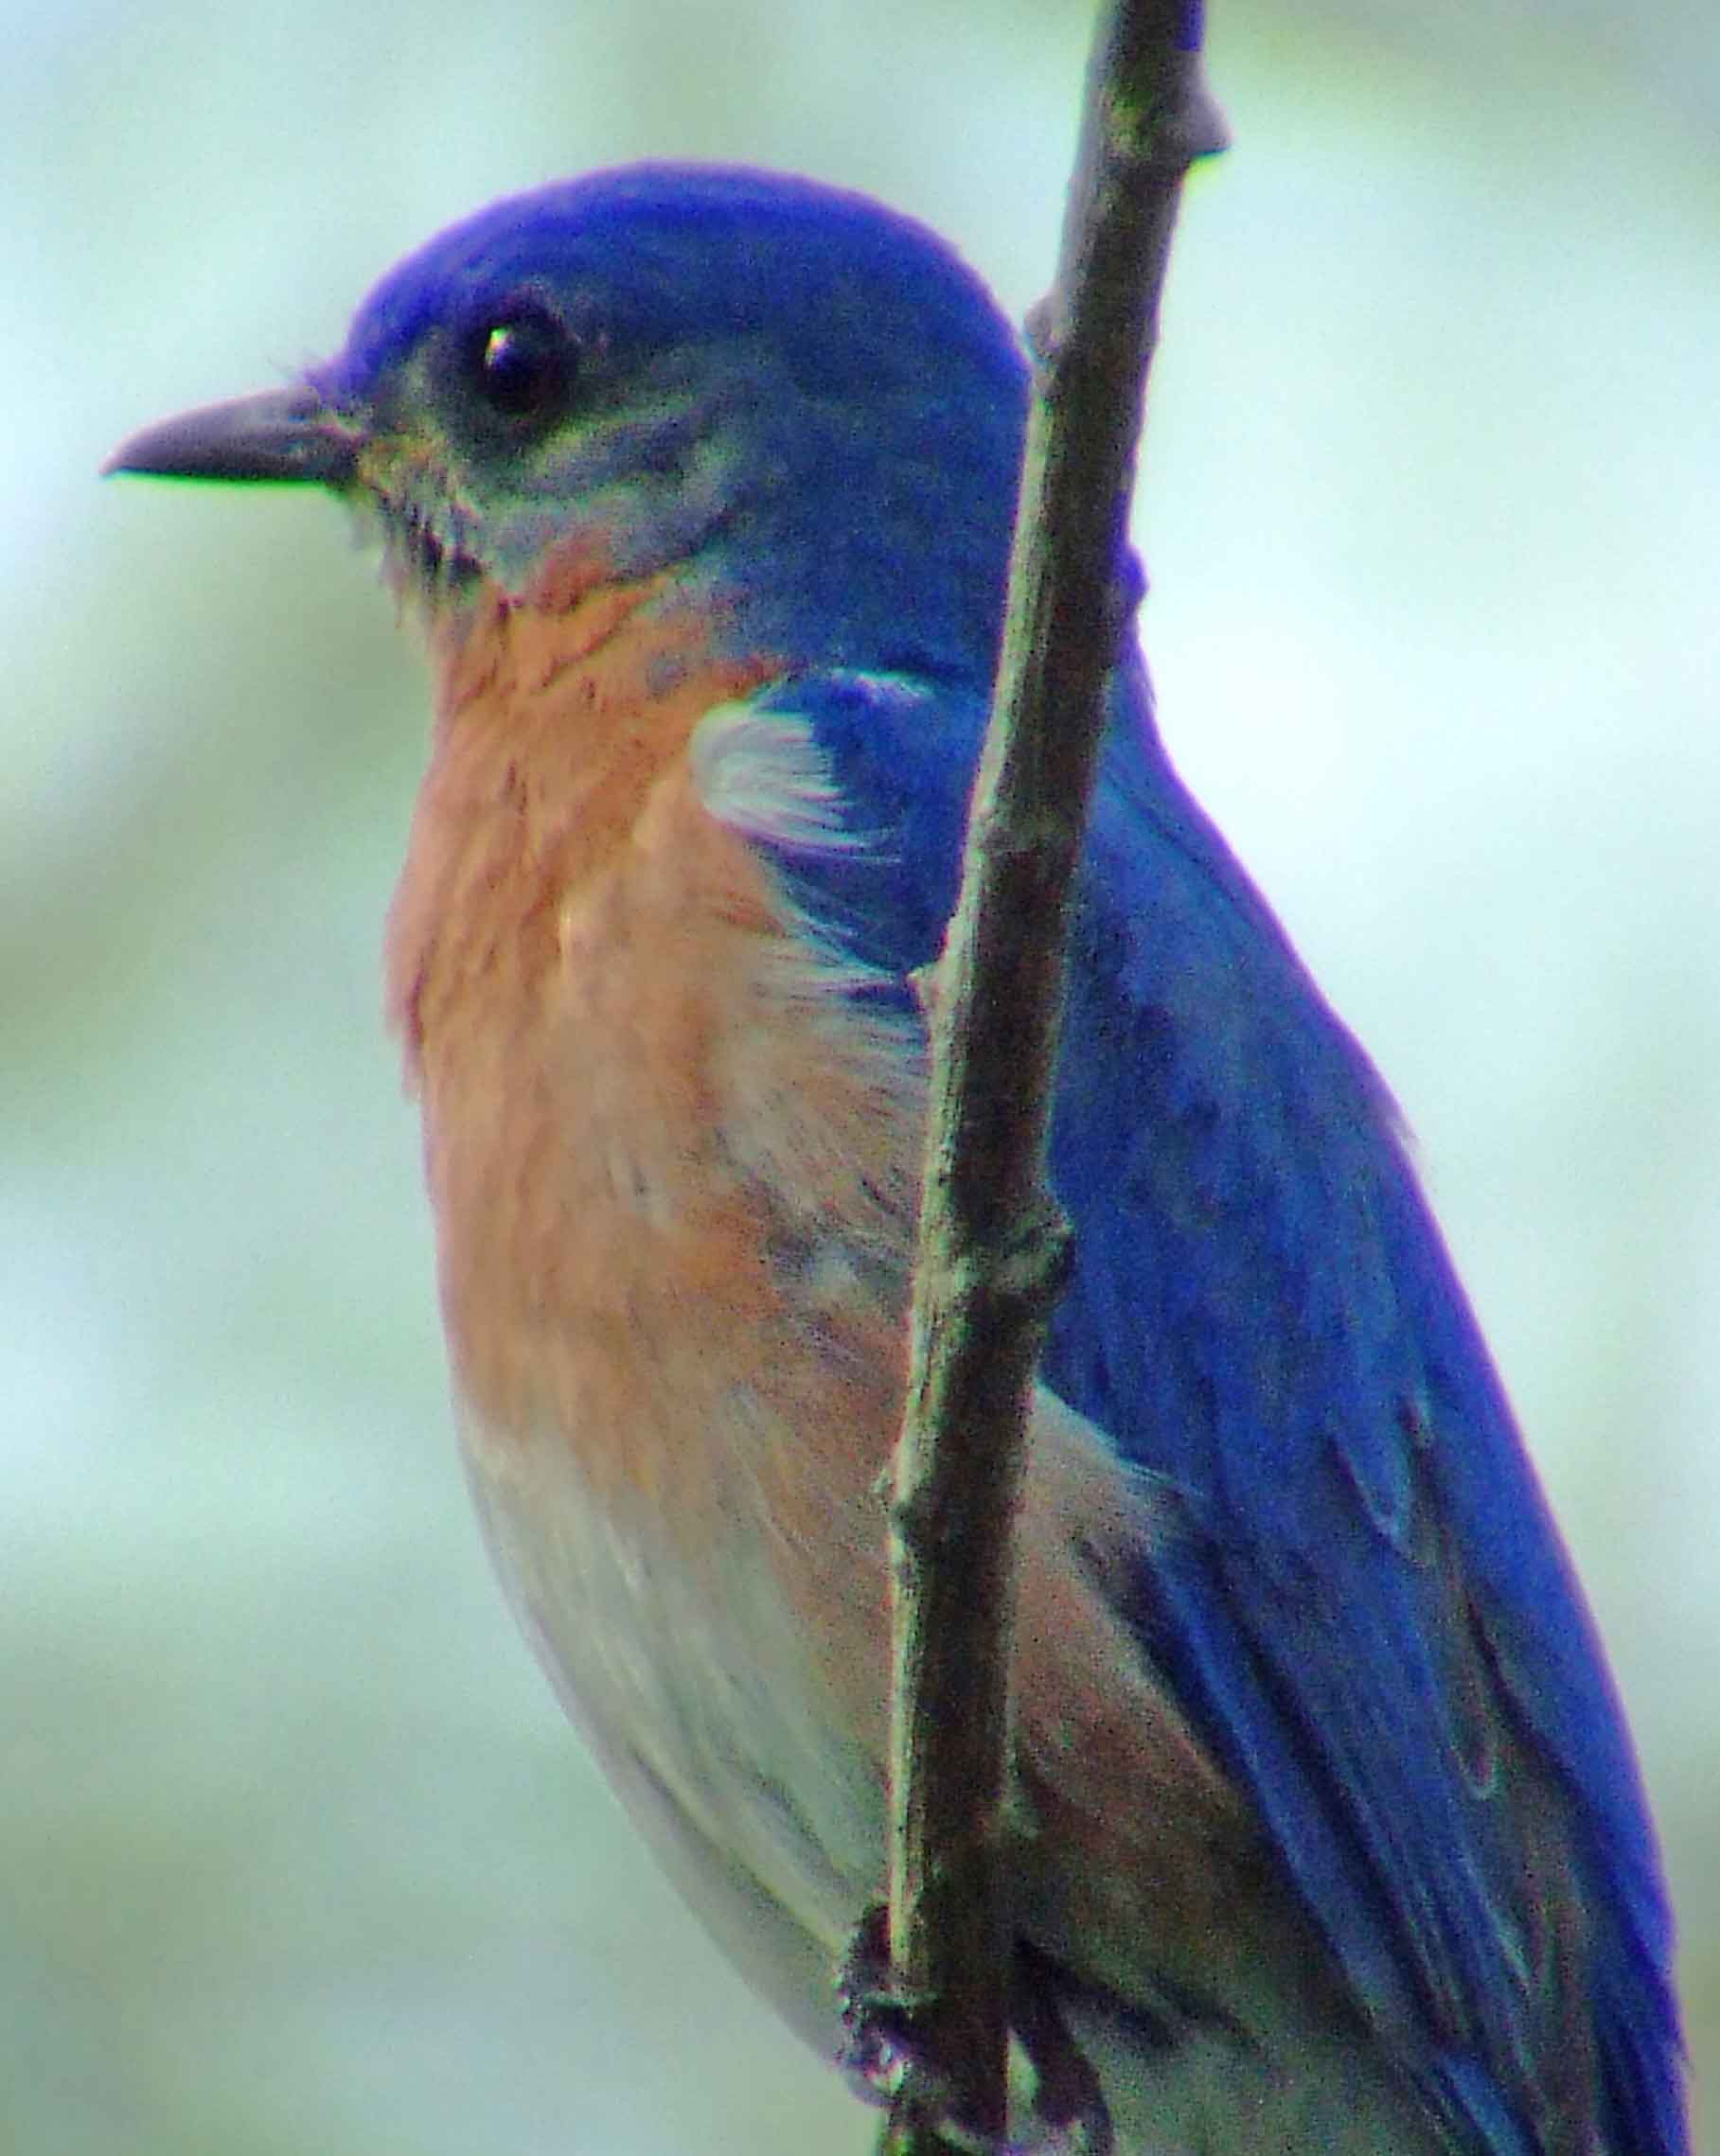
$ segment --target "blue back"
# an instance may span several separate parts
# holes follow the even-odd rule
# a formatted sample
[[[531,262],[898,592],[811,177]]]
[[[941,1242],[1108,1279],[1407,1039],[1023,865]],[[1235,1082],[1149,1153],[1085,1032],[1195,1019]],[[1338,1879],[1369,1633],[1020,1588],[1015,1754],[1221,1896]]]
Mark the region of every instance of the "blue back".
[[[1152,729],[1143,672],[1122,673],[1076,906],[1052,1176],[1077,1231],[1073,1281],[1053,1324],[1044,1374],[1175,1502],[1182,1530],[1160,1543],[1134,1585],[1142,1638],[1220,1757],[1247,1786],[1363,2010],[1405,2059],[1461,2148],[1484,2156],[1568,2156],[1590,2114],[1616,2156],[1686,2147],[1668,1916],[1640,1779],[1599,1648],[1482,1343],[1414,1179],[1384,1087],[1316,992],[1264,903],[1169,767]],[[814,925],[878,973],[875,992],[908,1009],[904,974],[934,956],[955,892],[966,791],[984,712],[979,698],[886,680],[819,676],[767,694],[813,725],[863,850],[780,846],[776,866]]]

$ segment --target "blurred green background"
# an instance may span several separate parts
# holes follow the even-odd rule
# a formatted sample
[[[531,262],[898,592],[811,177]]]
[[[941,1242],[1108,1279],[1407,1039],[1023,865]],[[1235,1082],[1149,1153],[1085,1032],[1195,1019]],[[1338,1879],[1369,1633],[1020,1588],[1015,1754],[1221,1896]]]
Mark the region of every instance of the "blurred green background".
[[[620,6],[158,8],[9,5],[0,116],[5,690],[0,739],[0,2147],[170,2156],[647,2156],[861,2150],[869,2122],[738,1988],[650,1871],[511,1634],[468,1522],[448,1424],[414,1121],[378,1017],[376,948],[425,734],[421,668],[324,501],[97,483],[96,466],[122,432],[188,402],[264,384],[334,343],[365,284],[432,229],[497,192],[641,153],[746,157],[870,188],[949,232],[1019,314],[1051,264],[1088,24],[1086,8],[1037,0],[638,0]],[[1715,502],[1720,486],[1720,22],[1711,9],[1449,0],[1221,0],[1213,63],[1237,148],[1192,187],[1175,267],[1141,523],[1155,582],[1146,627],[1171,743],[1396,1088],[1616,1655],[1669,1845],[1697,2072],[1720,2056],[1720,806]]]

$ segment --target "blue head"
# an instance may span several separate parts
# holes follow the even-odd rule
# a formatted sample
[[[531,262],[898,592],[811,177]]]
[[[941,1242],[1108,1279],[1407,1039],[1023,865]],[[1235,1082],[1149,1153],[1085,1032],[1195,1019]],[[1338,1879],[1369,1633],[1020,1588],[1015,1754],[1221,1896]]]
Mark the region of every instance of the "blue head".
[[[454,607],[482,580],[522,593],[553,559],[584,554],[619,577],[682,566],[738,645],[785,659],[990,678],[999,626],[1024,405],[1024,371],[1014,338],[981,285],[933,235],[861,198],[791,178],[738,169],[653,164],[601,173],[499,203],[440,235],[388,274],[360,308],[344,349],[291,391],[192,415],[134,438],[115,460],[119,467],[209,477],[315,479],[377,512],[392,569],[437,607]]]

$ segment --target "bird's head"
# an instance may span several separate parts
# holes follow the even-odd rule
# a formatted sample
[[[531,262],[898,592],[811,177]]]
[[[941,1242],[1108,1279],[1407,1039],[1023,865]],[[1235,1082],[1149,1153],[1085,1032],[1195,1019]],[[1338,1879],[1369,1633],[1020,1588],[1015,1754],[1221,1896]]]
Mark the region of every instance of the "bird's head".
[[[497,203],[439,236],[388,274],[360,308],[343,350],[286,388],[192,412],[134,435],[109,468],[186,477],[321,483],[377,519],[392,576],[450,621],[482,590],[527,601],[549,576],[563,590],[676,569],[740,641],[796,662],[990,675],[1001,609],[1025,393],[1016,341],[980,284],[931,234],[861,198],[784,176],[714,168],[643,166],[586,177]]]

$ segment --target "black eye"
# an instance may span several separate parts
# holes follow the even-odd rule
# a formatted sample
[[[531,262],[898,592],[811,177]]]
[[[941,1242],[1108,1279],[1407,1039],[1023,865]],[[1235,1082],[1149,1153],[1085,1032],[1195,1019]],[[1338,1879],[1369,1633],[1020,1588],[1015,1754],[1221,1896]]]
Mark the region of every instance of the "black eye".
[[[525,306],[480,321],[469,334],[462,351],[463,370],[472,393],[496,415],[511,422],[547,421],[559,416],[570,403],[577,368],[577,349],[566,327],[543,309]]]

